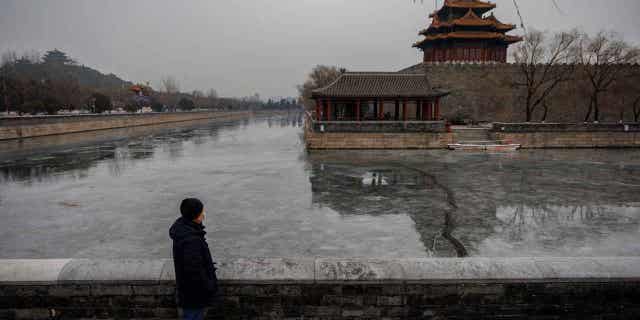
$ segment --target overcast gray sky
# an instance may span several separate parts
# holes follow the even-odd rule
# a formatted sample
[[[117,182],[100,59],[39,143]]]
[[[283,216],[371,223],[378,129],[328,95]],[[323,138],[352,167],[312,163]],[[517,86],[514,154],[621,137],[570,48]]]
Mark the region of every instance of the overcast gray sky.
[[[427,14],[434,9],[434,0],[417,1],[409,0],[203,0],[199,1],[139,0],[0,0],[0,51],[48,50],[55,47],[65,51],[81,63],[132,81],[150,81],[156,88],[163,75],[173,75],[180,81],[182,90],[215,88],[222,96],[243,96],[258,93],[263,97],[296,95],[295,85],[303,81],[307,72],[316,64],[337,65],[352,70],[396,70],[419,62],[421,55],[410,45],[419,39],[417,32],[428,24]],[[592,34],[603,28],[619,32],[628,40],[636,44],[640,43],[640,0],[557,0],[563,13],[557,11],[550,0],[519,0],[523,16],[528,27],[551,31],[579,27]],[[503,22],[519,23],[512,0],[497,0],[498,9],[494,12]]]

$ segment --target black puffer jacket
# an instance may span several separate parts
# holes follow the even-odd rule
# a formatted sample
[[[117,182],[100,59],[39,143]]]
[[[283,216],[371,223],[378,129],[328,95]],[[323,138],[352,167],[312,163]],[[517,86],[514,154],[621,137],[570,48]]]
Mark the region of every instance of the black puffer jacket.
[[[215,263],[213,262],[205,236],[204,226],[194,222],[181,218],[177,219],[170,229],[170,236],[173,241],[173,256],[177,288],[177,300],[178,306],[185,308],[200,308],[208,306],[215,296],[217,289],[217,283]]]

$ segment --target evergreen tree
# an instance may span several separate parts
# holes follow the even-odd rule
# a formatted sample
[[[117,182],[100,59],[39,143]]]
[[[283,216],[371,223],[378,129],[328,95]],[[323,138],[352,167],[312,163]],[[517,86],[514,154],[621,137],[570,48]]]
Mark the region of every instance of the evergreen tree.
[[[192,110],[195,108],[195,104],[194,103],[191,99],[185,98],[183,98],[179,101],[178,106],[183,110]]]
[[[103,94],[99,93],[95,93],[91,96],[94,100],[94,112],[98,113],[102,113],[113,109],[111,99],[107,96]]]

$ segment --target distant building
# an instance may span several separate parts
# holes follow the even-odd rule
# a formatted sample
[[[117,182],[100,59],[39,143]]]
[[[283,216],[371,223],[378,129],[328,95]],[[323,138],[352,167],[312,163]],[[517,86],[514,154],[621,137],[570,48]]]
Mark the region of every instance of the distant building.
[[[496,8],[496,4],[477,0],[446,0],[441,8],[430,15],[432,21],[428,28],[419,32],[425,38],[413,45],[424,52],[423,62],[427,63],[450,62],[491,62],[506,63],[508,54],[508,45],[522,41],[522,37],[507,35],[506,33],[514,29],[516,25],[503,23],[492,14],[484,15],[488,12]]]

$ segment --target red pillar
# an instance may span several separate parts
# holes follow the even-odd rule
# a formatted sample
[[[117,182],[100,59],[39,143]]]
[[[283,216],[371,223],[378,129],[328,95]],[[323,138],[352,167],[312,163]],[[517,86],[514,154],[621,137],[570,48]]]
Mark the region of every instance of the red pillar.
[[[423,111],[424,115],[423,116],[423,120],[428,121],[432,120],[431,119],[431,105],[429,101],[425,102],[427,103],[423,103]]]
[[[378,109],[378,113],[377,117],[379,121],[380,120],[383,118],[383,107],[384,103],[383,100],[379,99],[377,101]]]
[[[330,121],[331,119],[331,100],[326,100],[327,107],[326,105],[327,110],[326,117],[326,121]]]
[[[356,102],[356,119],[359,123],[360,119],[360,116],[361,102],[359,98]]]
[[[316,118],[315,116],[316,121],[318,121],[322,120],[321,117],[321,101],[322,100],[318,99],[316,101]]]
[[[435,110],[434,114],[435,116],[435,120],[439,120],[440,118],[440,98],[436,98],[435,105]]]
[[[403,100],[403,106],[402,110],[403,116],[403,121],[407,121],[407,100],[405,100],[407,99]]]
[[[426,112],[425,119],[426,121],[430,121],[432,120],[432,116],[433,108],[431,102],[432,101],[427,101],[425,107],[425,114]]]

